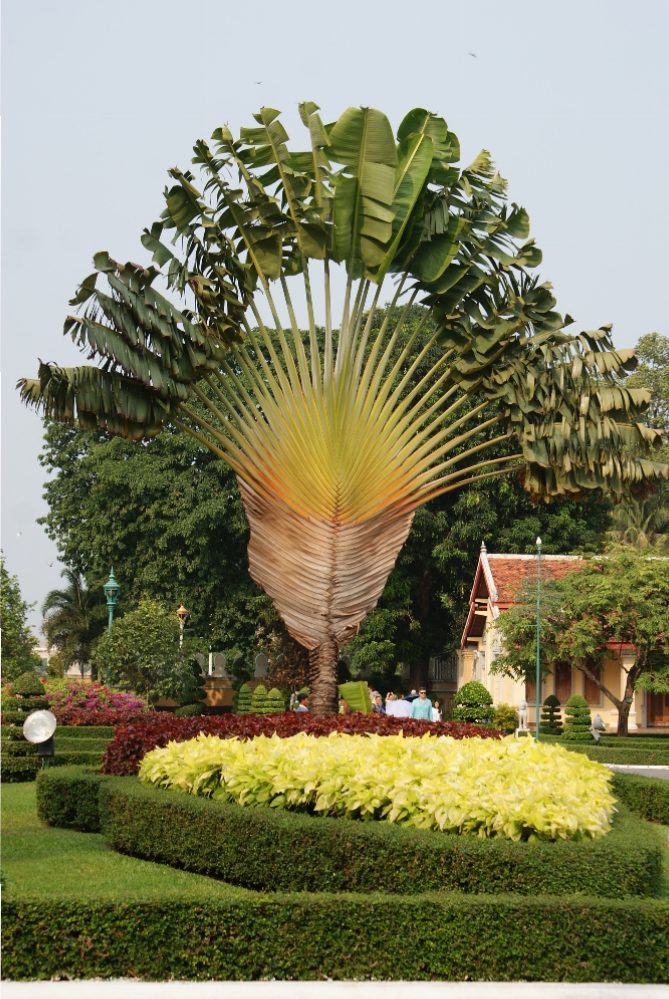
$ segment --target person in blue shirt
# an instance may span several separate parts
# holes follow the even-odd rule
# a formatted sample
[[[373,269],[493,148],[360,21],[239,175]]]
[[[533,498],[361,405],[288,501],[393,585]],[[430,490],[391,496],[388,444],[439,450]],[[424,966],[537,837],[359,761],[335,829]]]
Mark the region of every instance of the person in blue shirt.
[[[427,698],[425,688],[420,688],[416,699],[412,701],[411,708],[411,719],[432,721],[432,702]]]

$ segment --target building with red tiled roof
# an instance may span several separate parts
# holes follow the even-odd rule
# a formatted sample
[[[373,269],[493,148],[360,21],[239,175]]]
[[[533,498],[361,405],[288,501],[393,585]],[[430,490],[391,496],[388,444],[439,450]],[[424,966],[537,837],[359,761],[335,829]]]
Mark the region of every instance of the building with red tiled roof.
[[[536,696],[535,685],[491,672],[490,667],[502,650],[502,636],[496,625],[499,615],[517,602],[524,591],[536,585],[540,570],[542,580],[559,578],[582,567],[585,561],[578,556],[552,555],[536,555],[490,554],[483,543],[470,596],[470,606],[462,636],[458,665],[458,688],[473,678],[483,683],[492,696],[494,704],[509,704],[517,708],[524,700],[527,704],[530,724],[534,724]],[[583,694],[590,705],[593,715],[600,714],[609,731],[615,731],[617,726],[617,709],[596,684],[569,663],[559,663],[542,681],[540,699],[555,693],[563,706],[572,694]],[[634,662],[635,652],[634,646],[624,645],[611,650],[611,656],[601,666],[605,685],[612,691],[625,692],[625,670]],[[666,718],[653,712],[654,697],[640,692],[635,695],[629,718],[630,731],[641,725],[666,724]]]

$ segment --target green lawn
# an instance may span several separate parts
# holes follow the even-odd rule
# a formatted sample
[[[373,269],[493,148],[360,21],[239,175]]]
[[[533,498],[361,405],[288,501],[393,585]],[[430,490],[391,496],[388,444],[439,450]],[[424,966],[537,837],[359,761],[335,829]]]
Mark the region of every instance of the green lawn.
[[[35,897],[70,898],[103,900],[111,898],[147,900],[155,896],[199,900],[238,898],[251,894],[248,890],[227,885],[201,875],[193,874],[118,854],[109,848],[101,835],[72,831],[45,826],[37,819],[35,803],[35,782],[2,785],[2,819],[3,841],[2,872],[7,899]]]
[[[193,874],[118,854],[109,848],[100,834],[78,832],[45,826],[37,819],[35,803],[35,782],[2,785],[2,816],[3,846],[2,869],[6,898],[44,897],[101,900],[116,898],[124,900],[175,897],[194,900],[231,899],[257,894],[246,889],[231,886],[202,875]],[[664,885],[663,896],[669,898],[669,847],[664,856]]]

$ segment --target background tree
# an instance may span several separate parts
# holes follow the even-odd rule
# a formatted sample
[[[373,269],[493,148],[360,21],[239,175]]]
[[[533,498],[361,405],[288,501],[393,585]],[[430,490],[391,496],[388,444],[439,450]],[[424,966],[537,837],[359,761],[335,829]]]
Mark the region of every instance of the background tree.
[[[17,577],[9,574],[6,568],[4,555],[0,552],[0,624],[2,631],[2,673],[5,680],[17,679],[22,673],[39,670],[41,661],[35,650],[36,640],[27,623],[27,616],[32,606],[24,601],[21,595],[20,586]]]
[[[194,174],[174,170],[163,216],[143,237],[172,292],[188,293],[180,310],[158,288],[158,269],[118,263],[103,251],[72,301],[85,311],[66,320],[65,329],[102,366],[68,369],[42,364],[37,380],[20,380],[22,398],[55,418],[136,438],[151,437],[170,421],[227,461],[236,474],[250,527],[249,558],[252,577],[266,590],[293,637],[310,650],[314,711],[336,710],[337,647],[353,636],[381,593],[416,512],[426,501],[482,478],[522,467],[524,487],[534,496],[578,495],[603,488],[619,495],[662,472],[626,449],[654,444],[655,435],[639,422],[647,393],[620,385],[631,356],[613,350],[607,328],[570,338],[550,290],[527,271],[540,261],[524,209],[506,203],[505,185],[484,151],[464,170],[455,167],[460,145],[443,120],[419,108],[406,115],[395,137],[384,114],[372,108],[349,108],[334,124],[325,126],[314,103],[299,107],[311,147],[307,153],[291,150],[277,111],[264,107],[236,141],[227,128],[216,129],[212,146],[198,140],[193,161],[202,173],[203,193],[196,188]],[[422,295],[438,330],[426,345],[411,337],[401,365],[388,364],[398,327],[381,327],[368,354],[371,321],[387,275],[395,281],[394,306]],[[345,267],[346,285],[336,351],[332,334],[330,263]],[[310,339],[307,351],[296,323],[290,279],[303,280]],[[413,366],[438,342],[445,348],[420,389],[407,386]],[[324,275],[325,343],[319,350],[311,271]],[[502,441],[514,442],[510,456],[494,452]],[[476,391],[486,398],[477,409],[466,406]],[[495,415],[484,421],[483,410],[494,402]],[[207,410],[206,417],[191,405],[197,399]],[[163,241],[169,229],[176,229],[176,240]],[[288,321],[278,315],[279,295]]]
[[[52,675],[62,675],[72,665],[76,663],[83,669],[89,662],[92,643],[102,634],[106,620],[106,611],[101,589],[97,595],[88,590],[80,572],[66,567],[61,574],[66,580],[67,585],[63,589],[49,591],[42,605],[43,631],[49,646],[56,650],[56,656],[50,656],[49,671]]]
[[[591,560],[582,568],[557,580],[547,581],[542,587],[541,637],[542,665],[545,672],[558,662],[567,662],[580,671],[600,689],[618,711],[618,735],[627,735],[629,713],[635,689],[666,690],[669,672],[669,561],[629,548],[618,548]],[[502,672],[520,679],[532,679],[535,667],[535,607],[533,590],[528,590],[516,605],[499,616],[498,625],[504,639],[504,651],[490,668],[494,672]],[[624,696],[608,687],[597,666],[619,646],[627,643],[635,645],[636,656],[632,667],[624,668],[626,675]]]
[[[611,528],[611,538],[616,542],[655,549],[657,553],[669,553],[669,484],[661,479],[650,496],[628,497],[614,507]],[[649,414],[654,426],[664,430],[665,436],[663,445],[658,451],[658,457],[669,462],[669,337],[652,333],[641,337],[636,348],[636,355],[639,361],[638,369],[625,380],[630,387],[642,387],[650,391]]]
[[[151,698],[167,697],[179,700],[192,690],[192,660],[197,651],[204,651],[204,645],[192,639],[184,640],[183,648],[179,649],[179,624],[174,612],[155,600],[144,597],[136,608],[114,622],[111,632],[105,632],[93,647],[92,660],[99,676],[108,680],[113,686],[133,691]]]

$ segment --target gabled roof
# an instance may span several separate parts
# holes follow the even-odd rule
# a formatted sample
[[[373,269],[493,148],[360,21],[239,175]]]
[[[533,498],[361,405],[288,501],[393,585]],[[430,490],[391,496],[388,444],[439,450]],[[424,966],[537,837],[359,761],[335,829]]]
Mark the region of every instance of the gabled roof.
[[[464,647],[468,638],[481,636],[483,629],[483,615],[476,613],[478,600],[481,611],[483,602],[491,605],[493,619],[516,602],[524,584],[537,580],[537,555],[489,554],[483,543],[470,597],[470,607],[460,646]],[[557,579],[580,568],[585,564],[585,560],[577,556],[541,555],[541,574],[543,579]]]

